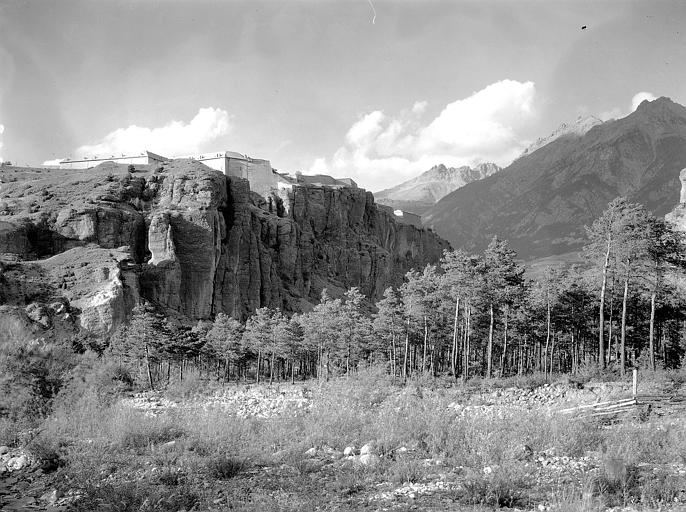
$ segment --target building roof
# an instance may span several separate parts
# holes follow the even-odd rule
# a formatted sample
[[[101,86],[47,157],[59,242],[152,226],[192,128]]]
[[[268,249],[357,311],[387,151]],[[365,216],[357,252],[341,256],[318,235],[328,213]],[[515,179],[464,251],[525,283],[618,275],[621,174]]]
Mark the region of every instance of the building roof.
[[[298,182],[301,183],[314,185],[335,186],[344,186],[348,184],[339,180],[327,175],[318,174],[316,175],[298,175],[297,178]]]

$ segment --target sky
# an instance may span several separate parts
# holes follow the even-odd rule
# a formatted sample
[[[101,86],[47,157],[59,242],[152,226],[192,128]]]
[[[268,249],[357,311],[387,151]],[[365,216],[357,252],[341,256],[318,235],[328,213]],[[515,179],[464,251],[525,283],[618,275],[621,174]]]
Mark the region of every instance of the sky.
[[[38,165],[64,157],[105,156],[149,150],[170,157],[229,149],[268,160],[280,171],[328,174],[352,178],[372,192],[400,183],[436,165],[470,165],[490,161],[507,166],[530,142],[553,131],[561,123],[591,114],[606,119],[628,115],[640,100],[664,96],[686,105],[686,2],[679,0],[624,1],[576,0],[381,1],[377,0],[307,1],[59,0],[0,0],[0,158],[19,164]]]

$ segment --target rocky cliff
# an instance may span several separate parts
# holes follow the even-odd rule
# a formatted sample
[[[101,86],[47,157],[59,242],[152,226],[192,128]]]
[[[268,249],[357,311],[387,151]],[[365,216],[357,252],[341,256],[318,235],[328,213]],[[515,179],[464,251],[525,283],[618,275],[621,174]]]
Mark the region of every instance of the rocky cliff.
[[[208,319],[221,311],[242,319],[257,307],[271,306],[290,311],[304,310],[314,304],[325,287],[335,293],[356,285],[370,298],[378,298],[388,285],[399,284],[406,270],[437,260],[448,244],[430,231],[402,224],[376,206],[372,194],[360,189],[299,186],[288,193],[265,199],[251,192],[247,181],[228,177],[195,161],[177,160],[158,168],[133,168],[106,163],[88,171],[3,168],[0,172],[0,270],[0,328],[41,332],[69,327],[70,322],[92,332],[107,332],[120,323],[141,298],[156,304],[170,314],[187,320]]]

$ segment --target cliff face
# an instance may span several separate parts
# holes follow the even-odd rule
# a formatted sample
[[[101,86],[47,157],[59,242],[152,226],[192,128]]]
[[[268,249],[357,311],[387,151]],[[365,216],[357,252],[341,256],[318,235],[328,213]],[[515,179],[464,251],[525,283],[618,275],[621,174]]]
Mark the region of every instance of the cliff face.
[[[260,306],[273,306],[289,311],[303,310],[316,303],[323,287],[335,293],[357,285],[371,298],[378,298],[387,286],[400,284],[405,271],[437,260],[449,244],[430,232],[396,222],[391,215],[375,207],[373,195],[360,189],[332,189],[305,185],[267,201],[251,192],[246,180],[229,178],[194,161],[178,160],[157,169],[142,167],[131,173],[126,167],[107,163],[91,170],[45,170],[5,168],[0,172],[0,255],[4,253],[0,270],[0,319],[16,327],[28,322],[38,330],[54,329],[56,324],[105,333],[118,325],[141,298],[155,303],[172,315],[190,320],[205,319],[222,312],[241,318]]]

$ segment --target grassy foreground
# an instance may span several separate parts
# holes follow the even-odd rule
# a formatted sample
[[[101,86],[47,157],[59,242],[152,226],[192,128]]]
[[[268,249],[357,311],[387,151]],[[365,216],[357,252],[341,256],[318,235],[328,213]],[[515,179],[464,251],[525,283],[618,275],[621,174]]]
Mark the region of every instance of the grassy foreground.
[[[555,405],[505,402],[490,404],[477,398],[484,390],[476,387],[448,386],[445,382],[429,380],[397,386],[381,371],[371,370],[327,383],[305,383],[309,405],[267,418],[239,417],[230,409],[201,404],[212,390],[191,379],[181,387],[166,390],[167,397],[182,401],[182,406],[163,408],[157,413],[131,407],[115,397],[106,398],[97,385],[56,404],[54,412],[28,444],[29,451],[42,460],[53,460],[56,470],[43,476],[57,492],[54,510],[160,511],[221,510],[269,511],[334,510],[490,510],[501,508],[528,510],[593,511],[629,505],[639,510],[675,508],[686,502],[686,421],[673,415],[630,418],[611,424],[599,419],[571,420],[555,411]],[[345,457],[345,447],[361,447],[368,444],[371,457]],[[486,383],[533,386],[534,382]],[[226,388],[240,390],[247,386],[233,384]]]

